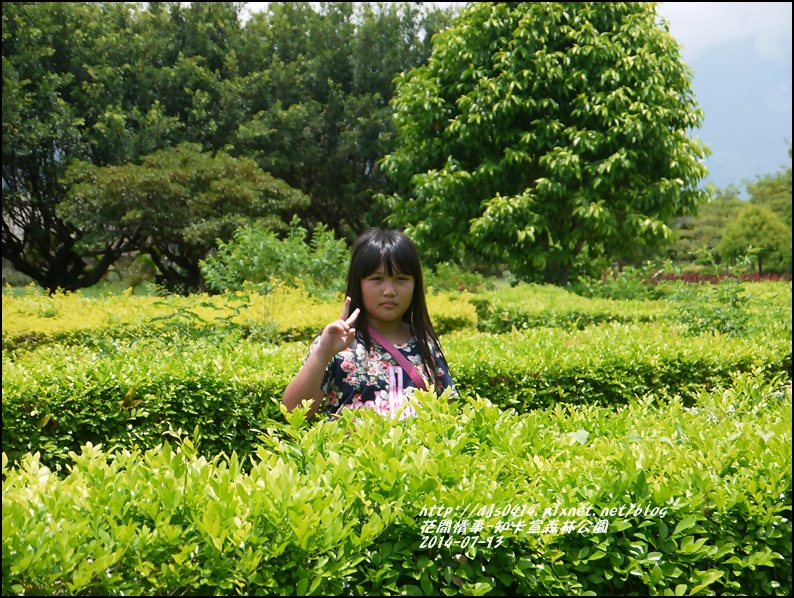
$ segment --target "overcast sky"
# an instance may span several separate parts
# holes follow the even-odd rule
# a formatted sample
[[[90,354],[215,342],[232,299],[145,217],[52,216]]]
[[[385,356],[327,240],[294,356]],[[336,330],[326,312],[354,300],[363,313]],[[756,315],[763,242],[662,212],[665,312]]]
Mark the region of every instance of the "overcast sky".
[[[671,33],[682,47],[683,60],[694,70],[694,93],[706,115],[704,125],[697,133],[710,147],[713,153],[706,161],[710,171],[710,181],[722,189],[731,183],[743,190],[743,181],[753,181],[760,175],[778,173],[781,167],[792,165],[788,153],[792,138],[792,2],[665,2],[660,4],[659,13],[668,21]]]
[[[661,2],[658,12],[668,20],[671,33],[683,48],[684,59],[695,59],[707,49],[731,42],[750,40],[755,54],[761,59],[791,64],[792,38],[792,2]]]

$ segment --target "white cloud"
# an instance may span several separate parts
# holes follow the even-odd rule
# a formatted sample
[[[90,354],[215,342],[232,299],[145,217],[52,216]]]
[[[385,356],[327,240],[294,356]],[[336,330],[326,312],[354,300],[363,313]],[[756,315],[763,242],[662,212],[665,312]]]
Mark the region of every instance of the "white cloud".
[[[763,59],[777,61],[791,61],[792,39],[792,2],[661,2],[657,11],[668,21],[671,33],[683,48],[684,59],[691,60],[706,49],[728,42],[751,38],[757,55]]]

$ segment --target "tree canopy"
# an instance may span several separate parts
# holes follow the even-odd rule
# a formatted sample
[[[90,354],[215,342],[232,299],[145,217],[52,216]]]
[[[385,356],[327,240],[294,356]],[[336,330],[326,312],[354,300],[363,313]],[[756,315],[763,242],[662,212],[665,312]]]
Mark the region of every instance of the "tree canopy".
[[[436,38],[428,64],[400,77],[393,102],[399,137],[396,148],[382,163],[400,189],[388,202],[394,212],[392,224],[404,225],[430,259],[469,258],[494,263],[506,263],[519,277],[565,284],[573,264],[583,255],[595,256],[627,253],[636,246],[661,244],[672,237],[667,221],[693,213],[707,200],[707,192],[697,187],[707,173],[703,161],[709,150],[690,133],[699,127],[704,116],[693,95],[691,70],[683,63],[678,46],[652,3],[488,3],[472,3]]]
[[[747,205],[725,229],[718,249],[721,255],[731,260],[736,259],[749,252],[756,257],[759,275],[765,272],[791,272],[792,231],[772,210],[758,205]]]
[[[725,189],[717,189],[709,203],[701,207],[696,216],[688,216],[677,219],[673,224],[673,228],[676,234],[675,242],[665,250],[667,255],[676,261],[689,262],[697,259],[701,252],[720,258],[718,249],[725,229],[737,216],[747,204],[739,198],[737,188],[730,186]]]
[[[286,225],[295,214],[312,230],[323,221],[338,238],[353,238],[365,225],[382,223],[384,208],[371,200],[374,193],[394,190],[376,163],[391,147],[393,130],[389,105],[395,75],[426,62],[432,34],[448,24],[448,12],[401,2],[380,4],[275,2],[243,23],[240,2],[58,3],[7,2],[3,4],[3,255],[14,267],[50,290],[89,287],[126,251],[146,251],[175,279],[199,275],[194,266],[165,267],[207,245],[207,239],[190,246],[196,236],[167,233],[181,227],[150,227],[144,234],[132,225],[137,201],[152,189],[130,190],[135,198],[127,211],[120,205],[121,191],[89,190],[90,180],[110,181],[111,172],[135,182],[163,175],[161,170],[145,167],[154,155],[169,160],[174,155],[156,153],[186,143],[199,145],[209,161],[247,157],[263,172],[312,199],[293,203],[291,209],[273,214]],[[204,222],[198,196],[178,205],[168,185],[160,199],[161,222],[189,210],[189,220]],[[97,216],[123,213],[125,220],[111,227]],[[239,197],[230,198],[230,207],[245,204],[248,192],[241,183]],[[73,161],[82,162],[83,179],[66,173]],[[95,216],[79,205],[78,198],[91,198]],[[221,227],[222,240],[231,240],[230,227]],[[80,183],[80,193],[70,192],[70,185]],[[208,235],[214,225],[202,229]]]
[[[87,252],[120,238],[136,239],[139,249],[149,253],[161,275],[172,286],[193,287],[200,278],[199,263],[219,239],[231,239],[238,227],[254,224],[265,230],[286,230],[284,216],[309,203],[309,197],[261,170],[251,158],[235,158],[222,152],[215,153],[201,152],[199,145],[182,144],[144,157],[141,164],[98,167],[88,162],[74,162],[64,175],[69,189],[68,198],[57,206],[59,216],[88,232],[79,241]]]
[[[750,196],[750,203],[768,208],[777,214],[784,223],[791,229],[792,225],[792,167],[788,166],[773,174],[758,177],[755,181],[747,183],[747,189]],[[791,160],[792,154],[791,146],[789,149],[789,160]]]

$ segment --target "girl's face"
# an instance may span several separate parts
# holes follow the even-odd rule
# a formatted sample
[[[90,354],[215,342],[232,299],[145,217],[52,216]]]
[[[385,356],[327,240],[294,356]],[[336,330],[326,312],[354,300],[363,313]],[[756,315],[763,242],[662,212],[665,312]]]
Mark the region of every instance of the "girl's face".
[[[383,262],[381,263],[372,274],[361,280],[361,287],[364,306],[369,322],[373,324],[387,324],[401,321],[403,315],[411,305],[414,289],[414,279],[411,275],[397,272],[396,268],[392,271],[392,276],[387,276]]]

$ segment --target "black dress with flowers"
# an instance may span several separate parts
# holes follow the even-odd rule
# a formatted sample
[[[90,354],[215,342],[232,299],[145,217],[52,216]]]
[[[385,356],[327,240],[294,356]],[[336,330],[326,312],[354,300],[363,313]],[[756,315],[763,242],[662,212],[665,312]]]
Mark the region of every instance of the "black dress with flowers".
[[[401,406],[405,400],[410,401],[416,386],[407,374],[402,375],[402,369],[390,353],[373,339],[368,353],[365,347],[360,332],[349,347],[335,355],[326,368],[321,385],[326,395],[326,411],[329,416],[335,415],[343,408],[368,408],[383,413]],[[458,396],[447,364],[437,345],[430,339],[429,344],[436,368],[436,392],[438,396],[447,388],[451,388],[451,399]],[[425,382],[427,388],[431,388],[431,379],[422,362],[415,337],[413,333],[408,343],[394,345],[414,366]],[[402,376],[401,389],[395,389],[389,380],[395,380],[394,371]],[[309,354],[319,343],[319,335],[310,346]]]

